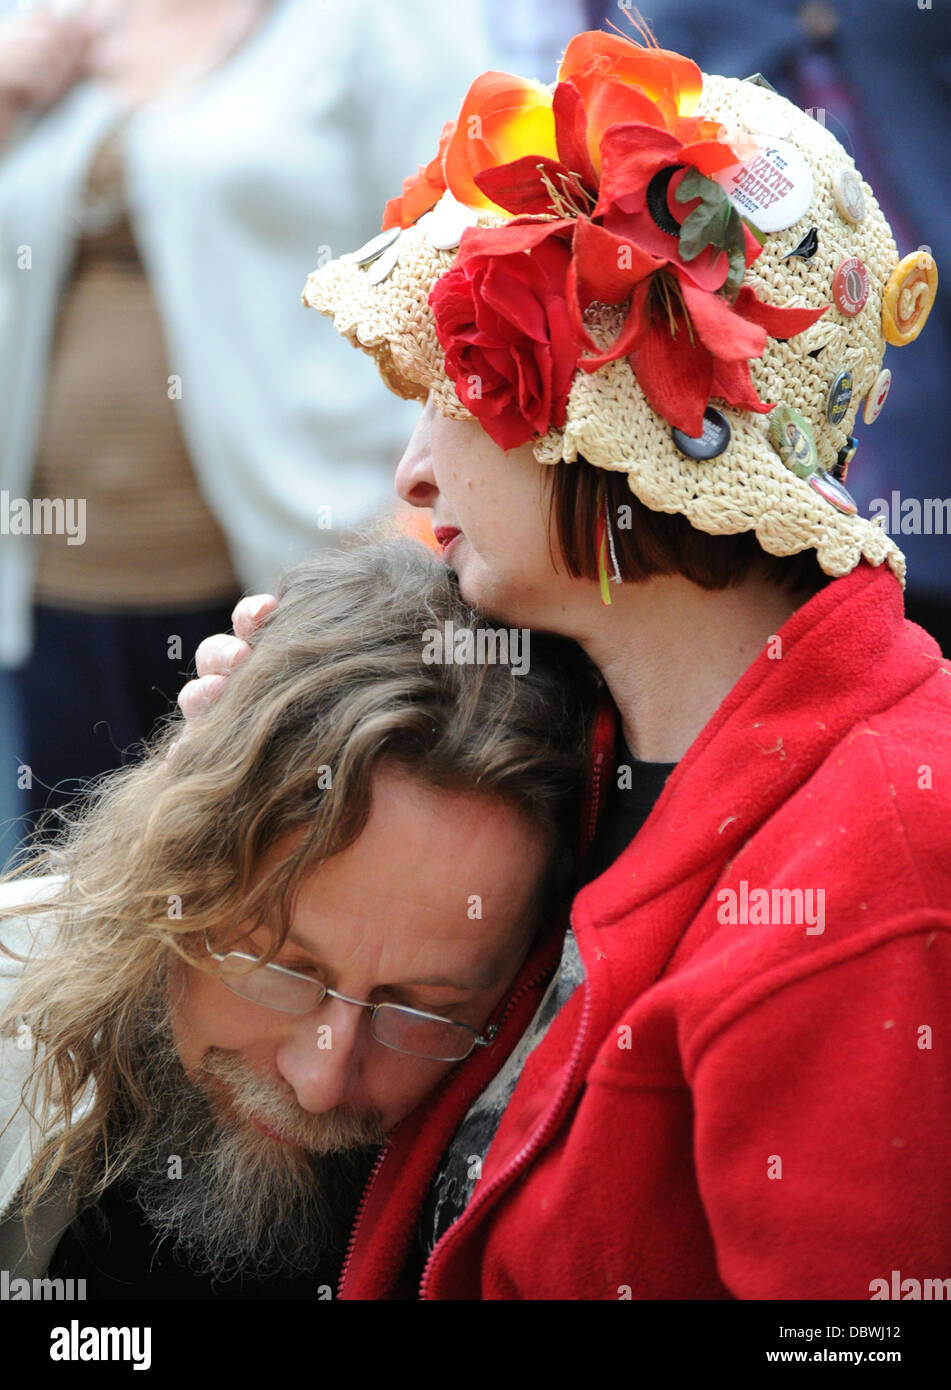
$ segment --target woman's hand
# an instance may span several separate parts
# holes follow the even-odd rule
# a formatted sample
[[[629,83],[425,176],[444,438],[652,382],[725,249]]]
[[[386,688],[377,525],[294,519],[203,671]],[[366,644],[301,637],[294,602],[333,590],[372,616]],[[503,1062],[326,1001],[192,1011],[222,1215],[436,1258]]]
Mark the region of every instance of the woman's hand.
[[[274,595],[255,595],[241,599],[234,609],[232,616],[234,635],[216,634],[204,639],[196,651],[197,678],[188,682],[178,694],[178,703],[186,719],[193,719],[209,708],[221,693],[231,672],[245,661],[252,651],[247,641],[278,604]]]
[[[42,109],[53,104],[84,74],[88,47],[94,35],[90,27],[79,18],[59,16],[47,10],[16,12],[0,18],[0,109],[11,120],[32,109]]]

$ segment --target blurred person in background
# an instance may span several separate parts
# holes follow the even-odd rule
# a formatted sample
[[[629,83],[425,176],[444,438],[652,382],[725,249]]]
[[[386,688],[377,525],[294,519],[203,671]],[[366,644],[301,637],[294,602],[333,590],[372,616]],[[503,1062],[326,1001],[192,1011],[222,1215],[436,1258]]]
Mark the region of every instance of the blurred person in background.
[[[743,77],[759,72],[782,94],[827,126],[864,171],[891,226],[901,257],[927,245],[939,266],[951,263],[947,199],[951,178],[951,153],[942,135],[951,116],[951,29],[939,3],[916,0],[726,0],[713,11],[699,0],[655,0],[647,10],[660,45],[693,56],[704,71]],[[927,344],[909,343],[880,415],[870,424],[859,416],[858,449],[849,472],[849,486],[863,515],[882,516],[908,560],[907,616],[931,632],[946,653],[951,652],[951,478],[944,439],[945,421],[936,417],[935,404],[945,400],[951,375],[951,281],[942,277],[930,319]],[[588,28],[628,27],[624,11],[634,7],[602,0],[584,0]],[[925,498],[941,500],[936,511],[924,505]]]
[[[458,104],[482,41],[480,5],[445,8],[426,0],[367,13],[359,4],[275,0],[90,0],[0,14],[0,552],[0,668],[6,668],[0,808],[7,817],[63,804],[90,778],[108,769],[167,712],[182,659],[203,633],[224,626],[242,587],[271,588],[282,567],[329,543],[388,499],[390,471],[411,424],[408,404],[381,401],[370,369],[341,342],[315,336],[298,300],[301,275],[315,255],[327,259],[378,230],[380,202],[392,192],[392,169],[428,156],[444,110]]]

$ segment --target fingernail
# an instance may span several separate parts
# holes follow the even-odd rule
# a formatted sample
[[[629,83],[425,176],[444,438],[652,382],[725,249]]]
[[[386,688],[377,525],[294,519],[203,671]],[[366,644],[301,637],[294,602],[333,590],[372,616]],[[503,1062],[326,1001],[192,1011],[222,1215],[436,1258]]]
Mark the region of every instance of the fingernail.
[[[229,638],[222,646],[222,656],[229,668],[233,665],[234,661],[243,649],[243,644],[238,638]]]

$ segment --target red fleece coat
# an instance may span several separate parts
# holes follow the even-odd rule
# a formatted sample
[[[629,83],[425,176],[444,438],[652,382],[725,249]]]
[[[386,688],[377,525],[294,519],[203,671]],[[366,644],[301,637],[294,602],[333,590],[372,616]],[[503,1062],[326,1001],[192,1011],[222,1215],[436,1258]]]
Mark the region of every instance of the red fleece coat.
[[[418,1292],[399,1279],[423,1197],[454,1128],[533,1014],[558,948],[550,942],[527,964],[497,1047],[457,1069],[437,1094],[394,1132],[364,1198],[339,1292],[344,1298],[518,1299],[869,1299],[897,1269],[902,1280],[951,1278],[951,672],[931,637],[904,619],[900,588],[890,572],[863,565],[800,608],[741,679],[677,766],[641,832],[613,865],[578,894],[570,914],[587,976],[527,1062],[494,1140],[470,1206],[436,1246]],[[596,756],[613,772],[601,724]]]

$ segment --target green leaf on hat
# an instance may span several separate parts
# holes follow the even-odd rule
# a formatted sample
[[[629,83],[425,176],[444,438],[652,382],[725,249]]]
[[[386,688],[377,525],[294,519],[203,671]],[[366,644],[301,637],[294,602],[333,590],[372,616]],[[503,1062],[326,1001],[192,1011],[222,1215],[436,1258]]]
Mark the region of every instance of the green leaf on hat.
[[[727,253],[729,270],[724,287],[729,294],[735,294],[743,280],[746,268],[746,245],[743,230],[743,220],[724,189],[714,181],[692,168],[686,173],[675,193],[676,200],[685,203],[699,197],[702,201],[687,215],[680,229],[679,250],[683,260],[692,260],[710,245]]]
[[[741,216],[741,221],[746,227],[759,244],[761,246],[765,245],[766,235],[745,216]]]

